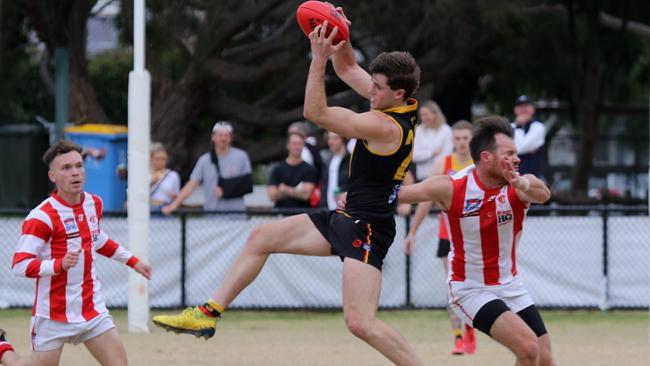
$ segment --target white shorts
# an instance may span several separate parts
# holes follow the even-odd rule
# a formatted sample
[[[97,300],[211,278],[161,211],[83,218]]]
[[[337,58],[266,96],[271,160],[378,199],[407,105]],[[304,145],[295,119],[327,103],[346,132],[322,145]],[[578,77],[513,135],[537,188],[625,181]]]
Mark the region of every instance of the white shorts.
[[[498,299],[502,300],[512,311],[516,313],[534,304],[534,302],[519,278],[516,278],[507,284],[490,286],[471,284],[465,282],[451,281],[448,282],[450,306],[457,315],[467,324],[473,325],[473,320],[480,309],[489,302]]]
[[[66,323],[52,320],[40,317],[32,317],[31,323],[32,349],[39,352],[49,351],[60,348],[66,343],[71,343],[75,345],[85,342],[102,334],[115,327],[112,318],[108,312],[105,312],[100,314],[88,321],[80,323]]]

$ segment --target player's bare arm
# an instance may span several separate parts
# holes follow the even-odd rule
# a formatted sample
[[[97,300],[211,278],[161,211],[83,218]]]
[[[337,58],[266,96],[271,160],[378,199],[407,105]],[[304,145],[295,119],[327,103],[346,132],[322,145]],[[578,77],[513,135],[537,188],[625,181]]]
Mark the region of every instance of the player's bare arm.
[[[523,202],[538,203],[545,203],[550,199],[551,193],[549,189],[542,180],[531,174],[522,175],[513,186],[515,187],[517,195]]]
[[[336,52],[332,56],[332,62],[337,76],[360,95],[365,98],[369,99],[368,91],[371,85],[371,77],[367,71],[357,64],[353,49],[350,42],[345,42],[345,44]],[[349,27],[352,23],[347,17],[341,7],[336,7],[336,9],[346,21]]]
[[[382,152],[393,151],[400,142],[401,129],[381,112],[371,111],[359,114],[343,107],[329,107],[327,103],[324,82],[325,70],[329,56],[343,46],[345,42],[341,42],[335,46],[331,43],[338,29],[335,27],[329,36],[325,37],[327,22],[323,22],[323,27],[317,26],[309,36],[312,49],[312,59],[307,82],[303,114],[305,118],[328,130],[349,138],[356,138],[366,140],[371,144],[371,148]]]
[[[550,199],[551,195],[550,191],[543,181],[531,174],[519,175],[510,159],[506,159],[502,163],[504,178],[515,188],[517,195],[522,202],[529,203],[545,203]]]
[[[453,192],[453,186],[450,177],[442,175],[431,177],[417,184],[401,187],[398,197],[400,203],[416,203],[420,202],[431,201],[444,209],[449,209]]]

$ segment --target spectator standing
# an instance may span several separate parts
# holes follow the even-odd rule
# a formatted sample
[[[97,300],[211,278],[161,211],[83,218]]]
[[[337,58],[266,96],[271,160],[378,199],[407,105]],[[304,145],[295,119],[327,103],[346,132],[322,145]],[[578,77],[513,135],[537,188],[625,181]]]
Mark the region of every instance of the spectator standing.
[[[327,142],[330,154],[328,158],[325,162],[326,168],[322,181],[323,190],[325,194],[323,201],[329,210],[335,210],[337,207],[337,202],[339,198],[343,194],[348,191],[350,154],[348,152],[346,146],[347,142],[345,138],[333,132],[328,131],[326,137]]]
[[[532,174],[536,176],[542,176],[543,151],[542,147],[545,142],[545,136],[546,130],[544,125],[535,115],[535,107],[531,99],[526,95],[521,95],[516,99],[514,108],[515,120],[512,124],[514,131],[514,142],[517,148],[520,160],[519,169],[519,174]]]
[[[252,168],[248,153],[232,146],[233,128],[229,122],[221,121],[214,125],[211,138],[214,145],[213,149],[200,156],[191,174],[190,178],[173,202],[162,208],[162,213],[169,214],[176,210],[190,195],[199,185],[203,184],[204,200],[203,208],[207,211],[214,211],[245,210],[243,196],[252,191],[252,182],[251,178]]]
[[[417,126],[414,143],[412,160],[415,166],[415,177],[418,182],[428,178],[431,174],[435,159],[440,156],[445,156],[451,153],[453,149],[452,140],[452,129],[447,123],[446,118],[436,102],[431,100],[423,103],[419,110],[419,120],[422,122]]]
[[[286,134],[295,133],[303,135],[305,139],[305,143],[301,155],[302,160],[314,167],[316,170],[316,185],[309,199],[309,203],[310,207],[319,207],[323,199],[323,189],[321,185],[321,182],[325,172],[326,167],[320,154],[317,146],[317,138],[311,133],[312,129],[310,128],[309,123],[305,121],[306,122],[295,122],[290,125]]]
[[[180,188],[180,175],[175,171],[167,168],[168,155],[163,144],[155,141],[151,146],[150,152],[151,164],[150,199],[150,204],[152,209],[159,209],[164,205],[170,204],[175,199],[179,192]]]
[[[288,127],[287,134],[288,135],[292,133],[297,133],[303,136],[305,140],[305,143],[301,155],[302,160],[316,168],[318,176],[318,180],[319,182],[324,169],[324,164],[317,147],[317,139],[311,133],[307,122],[294,122]]]
[[[297,132],[293,132],[288,135],[287,145],[288,155],[286,159],[278,163],[272,168],[269,179],[267,190],[270,200],[274,202],[274,207],[279,208],[310,208],[309,200],[312,193],[317,182],[317,173],[314,167],[302,160],[301,156],[305,143],[305,136]]]

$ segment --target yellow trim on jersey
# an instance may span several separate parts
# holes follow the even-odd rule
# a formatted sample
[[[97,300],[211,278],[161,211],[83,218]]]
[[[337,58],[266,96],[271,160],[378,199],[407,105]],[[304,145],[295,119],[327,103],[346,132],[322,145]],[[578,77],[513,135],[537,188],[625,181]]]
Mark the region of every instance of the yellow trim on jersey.
[[[474,164],[473,159],[470,158],[466,164],[461,164],[456,153],[451,153],[452,156],[451,161],[452,159],[451,169],[455,171],[456,172],[458,172],[471,165]]]
[[[343,215],[349,218],[351,218],[353,217],[346,212],[342,210],[336,210],[336,213],[338,213]]]
[[[404,113],[416,111],[417,109],[418,103],[416,99],[412,98],[408,98],[406,101],[406,105],[399,106],[383,110],[377,110],[385,113],[388,112]]]
[[[393,179],[395,180],[402,181],[406,176],[406,169],[411,162],[412,158],[413,149],[411,149],[411,151],[407,156],[402,162],[401,164],[394,175]]]
[[[398,152],[399,150],[402,146],[404,134],[403,128],[401,126],[392,116],[388,115],[385,115],[390,118],[395,125],[400,129],[400,137],[398,146],[392,151],[387,153],[382,153],[375,151],[372,150],[368,145],[366,140],[362,140],[363,143],[368,151],[374,155],[381,156],[390,156]]]

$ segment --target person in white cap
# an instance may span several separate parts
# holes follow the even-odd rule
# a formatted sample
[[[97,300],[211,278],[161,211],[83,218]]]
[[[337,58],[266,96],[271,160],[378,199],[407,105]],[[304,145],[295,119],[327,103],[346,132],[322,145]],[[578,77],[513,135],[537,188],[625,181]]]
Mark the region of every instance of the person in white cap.
[[[229,122],[219,121],[213,127],[211,138],[214,146],[211,150],[200,156],[187,182],[172,203],[162,208],[163,214],[172,214],[190,195],[201,184],[203,188],[204,196],[203,208],[207,211],[239,211],[245,209],[243,197],[245,191],[239,192],[224,192],[224,180],[230,180],[245,176],[250,183],[250,175],[252,171],[251,164],[248,154],[243,150],[231,146],[233,134],[233,127]],[[247,184],[239,184],[241,188]]]

